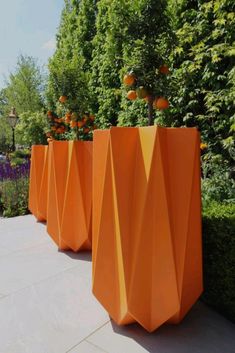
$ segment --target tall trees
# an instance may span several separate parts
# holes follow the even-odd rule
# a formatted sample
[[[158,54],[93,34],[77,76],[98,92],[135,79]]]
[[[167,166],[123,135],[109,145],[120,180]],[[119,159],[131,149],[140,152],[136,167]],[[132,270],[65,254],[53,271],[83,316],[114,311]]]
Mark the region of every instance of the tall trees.
[[[39,125],[37,117],[37,112],[41,112],[44,106],[43,91],[44,87],[43,74],[35,59],[29,56],[19,56],[15,70],[10,75],[5,88],[0,91],[0,126],[2,127],[0,137],[0,141],[5,144],[11,145],[11,130],[6,119],[10,112],[11,107],[15,107],[18,115],[20,118],[16,131],[16,139],[17,143],[25,143],[29,146],[31,142],[39,142],[37,141],[45,142],[44,133],[44,129],[46,125],[46,119],[41,118]],[[28,120],[29,124],[25,123],[25,119]],[[33,136],[37,136],[36,140]]]
[[[97,119],[102,127],[106,127],[111,124],[116,126],[120,109],[121,96],[120,83],[120,71],[123,66],[123,49],[128,39],[128,33],[131,15],[131,0],[100,0],[98,3],[98,11],[96,23],[96,34],[93,42],[94,44],[92,66],[91,92],[93,92],[93,96],[94,108],[97,114]]]
[[[40,110],[43,106],[43,99],[42,95],[43,87],[43,79],[42,74],[36,60],[30,56],[26,56],[20,55],[18,59],[15,71],[10,74],[6,87],[2,90],[1,95],[1,107],[0,109],[3,115],[8,114],[10,107],[14,106],[19,114],[22,112],[30,111],[33,112]]]
[[[169,26],[169,22],[166,13],[166,1],[142,0],[121,1],[113,0],[100,0],[98,4],[98,12],[96,25],[97,31],[94,41],[94,45],[92,67],[92,80],[93,90],[97,97],[97,118],[102,126],[114,125],[119,124],[128,126],[147,122],[147,111],[146,104],[141,101],[131,103],[126,100],[126,95],[121,88],[122,77],[127,71],[132,71],[138,79],[138,83],[147,87],[155,96],[164,90],[166,94],[166,82],[162,80],[163,76],[157,76],[156,69],[165,62],[167,54]]]
[[[203,0],[191,1],[182,0],[176,14],[177,21],[176,26],[178,43],[172,56],[172,60],[175,67],[174,81],[175,91],[172,100],[174,108],[171,115],[175,125],[197,126],[200,128],[203,140],[208,143],[209,151],[214,154],[222,154],[231,162],[235,157],[234,133],[235,113],[235,74],[234,63],[235,49],[234,45],[235,31],[235,21],[234,17],[235,5],[234,1],[230,0],[221,1],[223,0],[207,1]]]
[[[234,0],[179,0],[176,5],[173,0],[66,0],[57,39],[57,49],[49,65],[48,99],[54,109],[59,96],[63,94],[68,96],[68,108],[80,111],[92,110],[100,127],[119,124],[131,126],[147,124],[147,104],[142,98],[130,103],[126,98],[126,89],[121,85],[124,74],[131,71],[136,77],[136,87],[144,86],[151,95],[169,97],[170,109],[163,113],[158,111],[154,111],[155,123],[178,126],[199,126],[203,140],[209,144],[208,151],[215,155],[222,152],[230,164],[234,157],[234,102],[235,98],[234,41],[235,32],[234,19]],[[164,63],[170,66],[171,75],[162,75],[159,69]]]
[[[95,29],[96,0],[66,0],[64,9],[62,13],[60,25],[57,36],[57,46],[56,51],[49,63],[49,79],[48,83],[47,96],[50,108],[56,109],[56,104],[60,95],[66,95],[68,98],[68,108],[72,110],[86,111],[89,107],[90,103],[89,98],[89,86],[90,64],[92,52],[92,41]]]

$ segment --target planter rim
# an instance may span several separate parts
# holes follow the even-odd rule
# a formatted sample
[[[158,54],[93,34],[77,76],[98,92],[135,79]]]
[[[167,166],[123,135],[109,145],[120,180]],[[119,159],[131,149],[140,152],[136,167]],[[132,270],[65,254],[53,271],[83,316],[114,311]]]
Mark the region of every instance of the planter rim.
[[[133,127],[117,126],[113,126],[108,129],[96,129],[94,132],[94,133],[102,131],[108,131],[121,130],[119,129],[125,130],[123,129],[130,130],[147,129],[153,129],[170,130],[191,130],[199,131],[197,127],[166,127],[155,125],[153,126],[143,126]],[[89,141],[84,141],[87,142]]]
[[[51,141],[49,144],[56,144],[54,143],[59,144],[66,144],[71,143],[69,144],[73,143],[80,144],[87,143],[91,143],[94,141],[86,141],[76,140],[74,141],[70,140],[62,141],[56,140]]]

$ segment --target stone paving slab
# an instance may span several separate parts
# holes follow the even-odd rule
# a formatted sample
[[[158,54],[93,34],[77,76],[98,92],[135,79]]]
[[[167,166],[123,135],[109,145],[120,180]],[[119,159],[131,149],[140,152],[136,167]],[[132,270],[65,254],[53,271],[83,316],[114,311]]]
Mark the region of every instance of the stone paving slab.
[[[82,266],[78,266],[60,273],[36,284],[0,299],[0,333],[1,337],[0,352],[5,353],[64,353],[88,336],[109,320],[108,316],[93,296],[90,295],[90,262],[84,262]]]
[[[68,352],[69,353],[108,353],[102,349],[101,348],[96,346],[92,344],[87,342],[88,341],[82,341],[78,346]]]
[[[5,294],[9,294],[23,288],[48,278],[74,266],[75,266],[74,260],[62,253],[58,252],[54,244],[45,243],[25,249],[13,252],[4,256],[0,256],[0,293]]]
[[[0,219],[0,242],[1,246],[0,251],[0,256],[11,253],[14,251],[25,249],[42,244],[50,242],[50,240],[47,235],[45,231],[45,224],[34,221],[36,220],[30,215],[26,216],[23,216],[12,218],[5,219],[3,218]]]
[[[119,327],[113,322],[108,323],[89,337],[87,341],[100,347],[110,353],[130,352],[137,353],[147,352],[162,353],[235,353],[235,325],[230,322],[200,302],[198,302],[184,319],[180,325],[164,325],[151,334],[146,332],[143,328],[136,324],[123,327]]]
[[[144,352],[163,353],[235,353],[235,325],[218,314],[199,301],[179,326],[164,325],[151,335],[137,324],[119,327],[110,319],[105,311],[91,293],[91,254],[87,252],[77,254],[70,252],[60,252],[47,234],[45,225],[37,222],[32,215],[8,219],[0,219],[0,353],[140,353]]]

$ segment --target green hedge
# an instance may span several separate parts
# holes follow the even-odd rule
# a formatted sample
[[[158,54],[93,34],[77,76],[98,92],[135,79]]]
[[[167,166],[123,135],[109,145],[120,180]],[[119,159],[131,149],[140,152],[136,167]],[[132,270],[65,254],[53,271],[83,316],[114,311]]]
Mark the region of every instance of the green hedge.
[[[204,208],[203,213],[203,246],[204,268],[204,291],[202,298],[205,302],[212,306],[235,323],[235,204],[221,204],[214,202]]]

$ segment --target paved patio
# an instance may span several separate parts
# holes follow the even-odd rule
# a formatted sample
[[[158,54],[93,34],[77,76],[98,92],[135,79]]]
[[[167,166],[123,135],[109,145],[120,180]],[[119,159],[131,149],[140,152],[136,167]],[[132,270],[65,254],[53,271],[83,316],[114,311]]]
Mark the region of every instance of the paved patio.
[[[99,353],[103,352],[112,353],[136,353],[145,352],[168,353],[235,353],[235,326],[224,318],[200,302],[198,302],[180,325],[176,326],[165,325],[152,334],[147,333],[137,323],[126,327],[119,327],[110,320],[106,312],[91,294],[91,253],[85,253],[76,254],[69,252],[59,252],[47,234],[45,224],[35,222],[33,215],[8,219],[0,219],[0,353]]]

